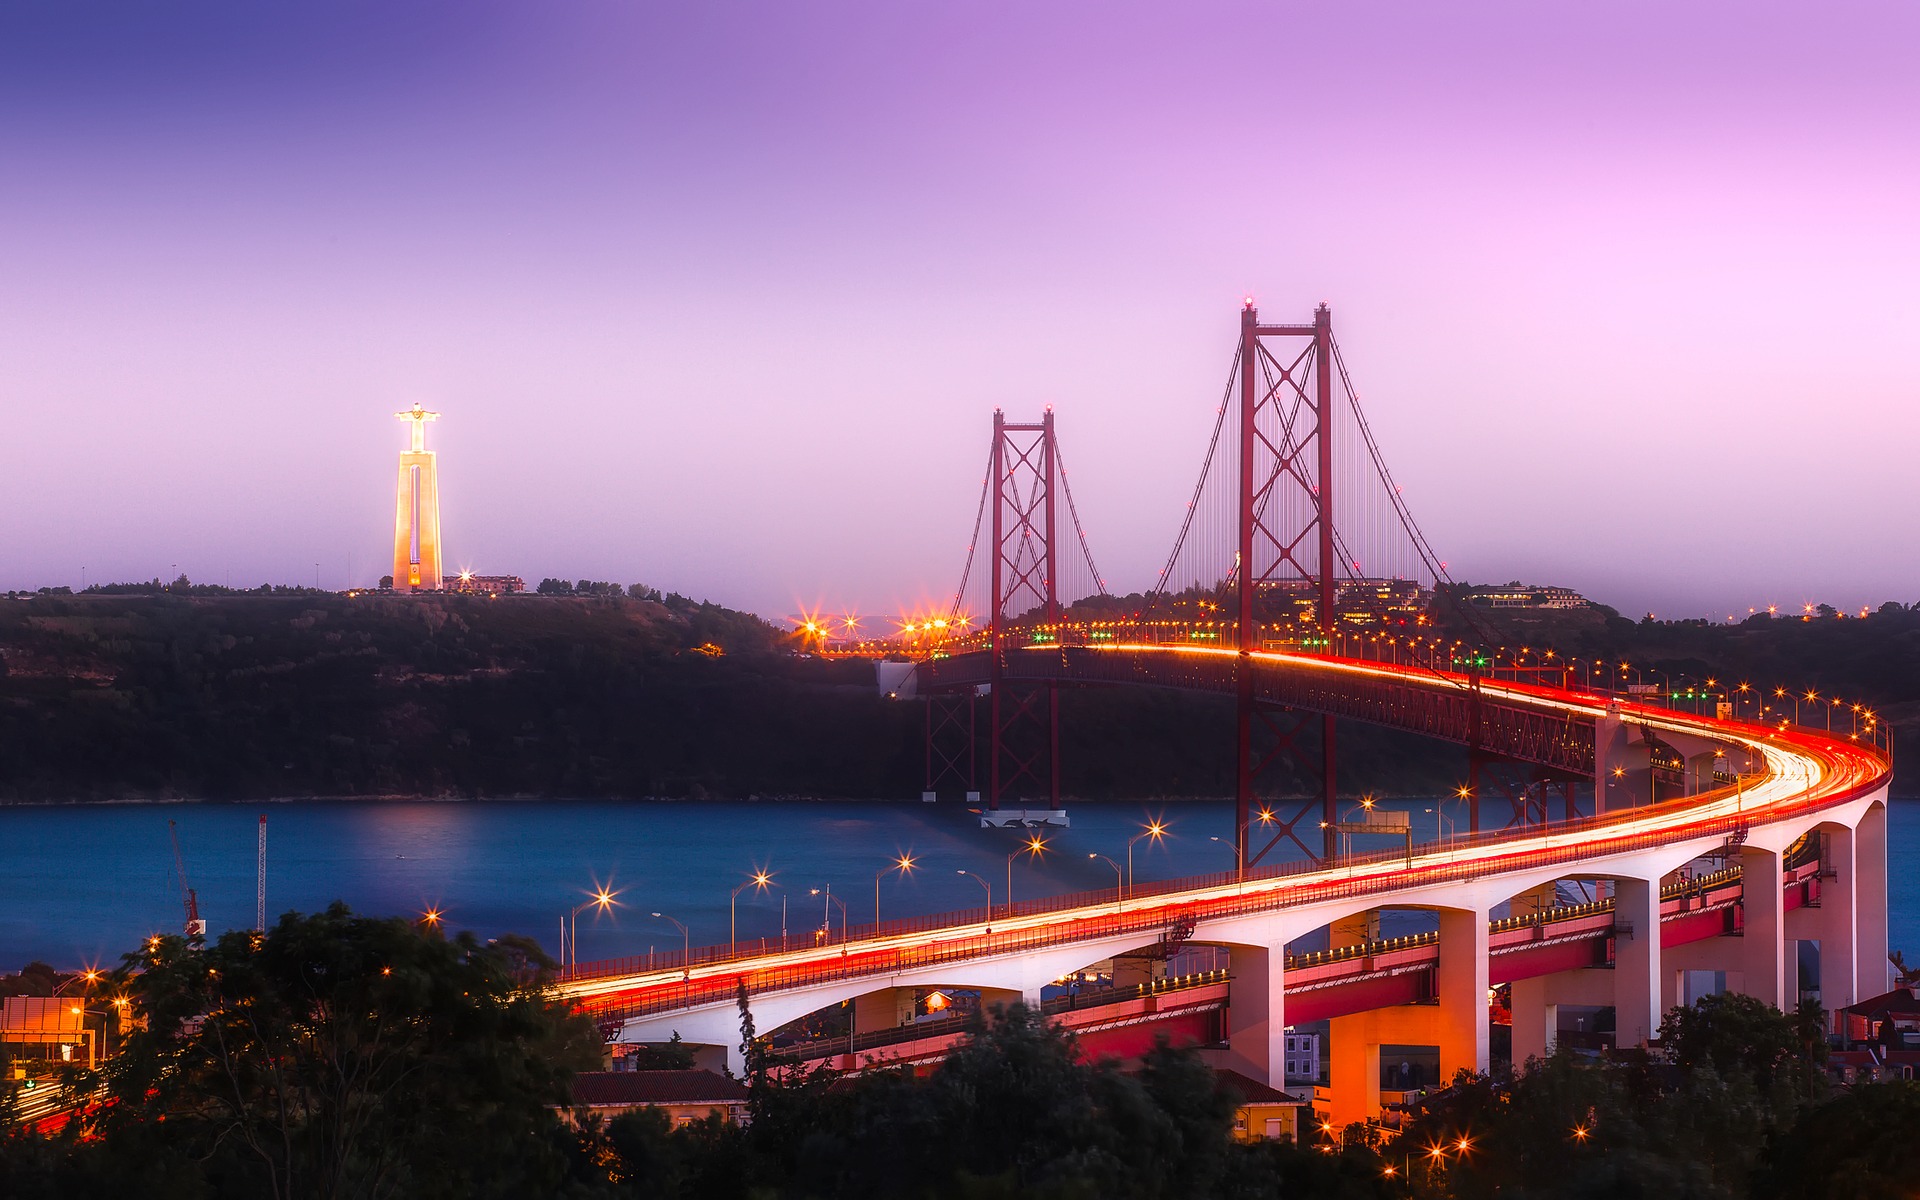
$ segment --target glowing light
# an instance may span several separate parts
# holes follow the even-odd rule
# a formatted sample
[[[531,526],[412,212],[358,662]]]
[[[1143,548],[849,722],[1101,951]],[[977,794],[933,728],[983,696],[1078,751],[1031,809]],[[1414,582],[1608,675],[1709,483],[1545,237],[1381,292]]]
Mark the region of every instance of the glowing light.
[[[950,998],[940,991],[935,991],[928,994],[924,1002],[929,1012],[941,1012],[950,1007],[952,1002]]]
[[[443,912],[436,907],[431,907],[422,914],[422,920],[427,924],[431,926],[436,925],[442,920]]]

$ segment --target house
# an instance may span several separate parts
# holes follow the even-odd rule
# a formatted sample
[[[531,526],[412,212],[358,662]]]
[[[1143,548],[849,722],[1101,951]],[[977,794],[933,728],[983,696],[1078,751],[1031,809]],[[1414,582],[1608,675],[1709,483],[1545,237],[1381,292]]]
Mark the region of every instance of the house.
[[[1857,1047],[1866,1042],[1874,1042],[1889,1050],[1920,1049],[1920,996],[1914,986],[1902,986],[1883,994],[1859,1002],[1843,1010],[1841,1030],[1849,1047]]]
[[[1238,1101],[1234,1112],[1233,1135],[1238,1142],[1268,1139],[1300,1141],[1300,1116],[1305,1110],[1311,1116],[1309,1103],[1234,1071],[1223,1070],[1216,1073],[1221,1087],[1234,1095]]]
[[[583,1072],[574,1077],[574,1109],[594,1113],[608,1119],[635,1108],[663,1109],[674,1127],[690,1124],[717,1113],[730,1123],[743,1123],[749,1090],[741,1081],[705,1069]]]

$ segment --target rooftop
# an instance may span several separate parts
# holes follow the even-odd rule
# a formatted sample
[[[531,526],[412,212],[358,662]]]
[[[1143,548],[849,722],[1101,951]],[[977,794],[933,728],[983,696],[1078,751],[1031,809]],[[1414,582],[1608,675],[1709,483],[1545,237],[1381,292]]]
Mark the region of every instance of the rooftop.
[[[749,1090],[740,1082],[708,1070],[677,1070],[605,1072],[583,1072],[575,1076],[574,1097],[576,1104],[589,1107],[682,1104],[710,1104],[718,1106],[745,1102]]]

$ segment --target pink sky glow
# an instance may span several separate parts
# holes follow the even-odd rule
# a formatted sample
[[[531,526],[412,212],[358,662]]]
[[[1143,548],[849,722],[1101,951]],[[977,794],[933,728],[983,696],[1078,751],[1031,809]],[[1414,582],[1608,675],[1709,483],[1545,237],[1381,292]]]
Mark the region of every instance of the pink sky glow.
[[[992,408],[1026,418],[1053,404],[1096,555],[1115,591],[1145,589],[1166,555],[1204,450],[1245,293],[1275,320],[1303,319],[1323,299],[1404,493],[1457,578],[1566,583],[1633,613],[1724,616],[1751,606],[1920,600],[1913,501],[1920,401],[1920,9],[1897,3],[1323,4],[113,4],[80,1],[0,11],[0,589],[187,574],[200,581],[372,583],[389,568],[395,411],[418,401],[445,414],[435,427],[449,562],[484,571],[639,581],[776,616],[814,605],[884,616],[952,594],[972,521]]]

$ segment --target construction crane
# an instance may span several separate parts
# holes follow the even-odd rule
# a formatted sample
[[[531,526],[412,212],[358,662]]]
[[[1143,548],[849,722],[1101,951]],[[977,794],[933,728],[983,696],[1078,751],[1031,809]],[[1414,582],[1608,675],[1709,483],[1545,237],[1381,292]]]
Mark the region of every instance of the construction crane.
[[[266,910],[266,852],[267,818],[264,814],[259,817],[258,828],[256,911],[256,932],[264,933]]]
[[[185,932],[188,937],[205,937],[206,923],[199,915],[196,892],[189,886],[177,832],[176,822],[170,819],[168,823],[171,843],[180,884],[185,912]]]

